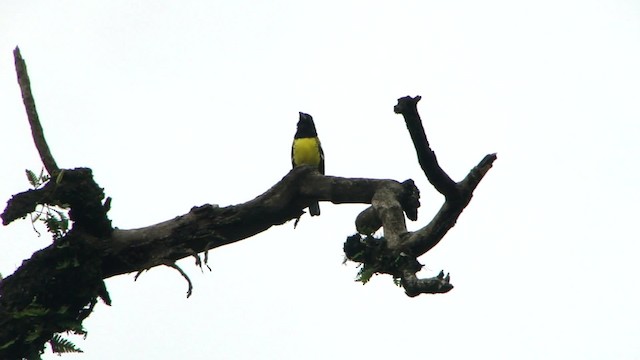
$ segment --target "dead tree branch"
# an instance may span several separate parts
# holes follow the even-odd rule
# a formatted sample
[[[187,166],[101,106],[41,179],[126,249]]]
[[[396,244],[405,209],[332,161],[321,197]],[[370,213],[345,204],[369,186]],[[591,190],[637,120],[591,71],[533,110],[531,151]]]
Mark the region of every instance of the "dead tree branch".
[[[38,356],[44,345],[56,333],[67,331],[83,331],[82,322],[91,312],[98,298],[109,304],[110,300],[103,280],[108,277],[147,270],[160,265],[174,266],[189,283],[188,295],[192,289],[188,275],[174,264],[178,260],[205,252],[205,264],[207,251],[242,240],[293,219],[298,219],[312,201],[329,201],[335,204],[350,203],[372,204],[356,218],[356,227],[363,235],[350,236],[343,247],[347,258],[363,264],[363,276],[378,273],[390,274],[400,282],[409,297],[424,293],[445,293],[453,288],[444,272],[431,279],[419,279],[415,274],[423,267],[416,259],[437,244],[454,224],[471,198],[473,192],[496,158],[495,154],[487,155],[460,183],[455,183],[438,164],[434,152],[430,149],[417,109],[418,98],[401,98],[394,110],[404,116],[422,168],[430,182],[445,196],[445,203],[432,221],[420,230],[411,233],[406,230],[405,216],[416,221],[419,204],[419,192],[412,180],[404,181],[324,176],[311,166],[296,167],[265,193],[246,203],[224,207],[205,205],[193,207],[188,213],[155,225],[131,230],[114,229],[107,215],[110,204],[88,168],[59,169],[47,145],[35,108],[25,64],[16,48],[15,55],[18,78],[36,146],[51,178],[42,188],[26,191],[13,196],[0,216],[6,225],[33,212],[37,205],[68,205],[73,226],[71,230],[24,262],[15,273],[0,280],[0,358],[32,358]],[[378,239],[371,235],[382,226],[385,237]]]
[[[417,95],[414,99],[408,96],[398,100],[398,104],[394,108],[394,112],[398,114],[402,114],[416,151],[419,163],[430,183],[442,194],[447,198],[458,196],[457,191],[456,184],[440,166],[433,150],[431,150],[420,116],[417,109],[417,104],[421,97]]]
[[[60,171],[44,137],[44,132],[40,122],[31,88],[29,76],[28,76],[26,64],[20,53],[20,50],[17,46],[14,50],[14,59],[18,82],[20,87],[25,108],[32,133],[33,140],[38,151],[42,162],[50,176],[55,178]]]
[[[434,247],[455,224],[464,209],[470,201],[474,190],[497,158],[495,154],[489,154],[459,183],[454,182],[439,165],[434,151],[430,147],[417,108],[420,96],[413,98],[407,96],[399,99],[393,111],[403,115],[417,154],[419,163],[427,178],[434,187],[445,196],[445,202],[431,222],[421,229],[414,232],[408,232],[395,197],[387,197],[382,191],[373,199],[372,206],[361,213],[356,220],[356,227],[364,237],[357,235],[349,237],[344,247],[347,258],[363,264],[367,277],[360,279],[366,281],[371,274],[380,273],[389,274],[400,281],[407,295],[412,297],[424,293],[442,293],[450,290],[454,287],[449,283],[450,277],[443,275],[428,279],[419,279],[415,274],[423,267],[416,259]],[[385,233],[382,239],[375,240],[370,236],[381,224]],[[412,201],[417,202],[417,193]]]

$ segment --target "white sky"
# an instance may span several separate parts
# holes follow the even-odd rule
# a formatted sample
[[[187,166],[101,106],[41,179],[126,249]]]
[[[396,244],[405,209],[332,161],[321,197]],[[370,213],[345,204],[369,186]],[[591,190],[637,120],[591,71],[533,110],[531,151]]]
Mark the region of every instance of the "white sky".
[[[421,218],[411,228],[423,227],[443,202],[421,173],[402,119],[391,110],[400,96],[422,94],[420,109],[431,142],[443,167],[458,181],[487,153],[498,152],[498,160],[476,191],[473,201],[441,244],[420,259],[426,266],[423,277],[450,270],[455,289],[447,294],[409,298],[384,275],[363,286],[353,281],[357,268],[341,265],[343,240],[354,232],[353,219],[365,206],[321,204],[321,218],[303,218],[296,231],[291,223],[210,253],[212,272],[201,273],[190,258],[179,263],[195,283],[194,295],[186,300],[186,282],[171,268],[155,268],[134,282],[131,274],[107,280],[114,306],[99,305],[86,323],[88,339],[72,338],[86,354],[65,356],[70,359],[338,359],[418,356],[433,359],[640,359],[640,302],[637,230],[640,135],[640,3],[636,1],[391,1],[322,1],[316,5],[297,1],[30,1],[0,1],[0,147],[1,159],[0,202],[28,187],[23,169],[40,169],[15,78],[12,50],[18,44],[28,65],[38,109],[54,156],[62,167],[91,166],[98,182],[113,199],[110,217],[118,228],[144,227],[187,212],[192,206],[207,203],[230,205],[253,199],[283,177],[290,168],[289,151],[299,110],[313,114],[325,150],[328,175],[416,180],[422,192]],[[0,273],[9,275],[34,251],[49,244],[48,236],[36,237],[28,220],[0,228]]]

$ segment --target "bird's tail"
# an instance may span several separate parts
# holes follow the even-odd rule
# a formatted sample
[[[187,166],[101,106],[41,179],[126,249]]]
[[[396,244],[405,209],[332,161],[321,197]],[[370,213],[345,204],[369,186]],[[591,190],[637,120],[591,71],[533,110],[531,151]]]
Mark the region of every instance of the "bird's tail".
[[[309,207],[309,211],[311,216],[316,216],[320,215],[320,211],[319,204],[318,202],[313,202]]]

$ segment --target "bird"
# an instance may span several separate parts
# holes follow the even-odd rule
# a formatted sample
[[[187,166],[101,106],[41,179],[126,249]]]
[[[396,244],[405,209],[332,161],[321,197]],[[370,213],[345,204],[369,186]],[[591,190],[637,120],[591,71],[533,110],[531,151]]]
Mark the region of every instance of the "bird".
[[[294,136],[291,153],[291,157],[293,168],[304,165],[310,165],[317,166],[320,173],[324,175],[325,171],[324,156],[320,141],[318,137],[312,116],[303,112],[299,112],[299,120],[297,124],[297,130]],[[315,201],[309,205],[309,211],[311,216],[316,216],[320,215],[319,203]]]

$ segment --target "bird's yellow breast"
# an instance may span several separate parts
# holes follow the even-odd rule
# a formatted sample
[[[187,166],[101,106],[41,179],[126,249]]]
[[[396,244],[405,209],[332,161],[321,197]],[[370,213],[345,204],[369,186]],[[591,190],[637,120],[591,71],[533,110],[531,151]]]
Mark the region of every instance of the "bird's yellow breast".
[[[320,165],[321,157],[319,149],[319,140],[316,138],[299,138],[294,140],[293,147],[293,162],[295,166],[304,165]]]

